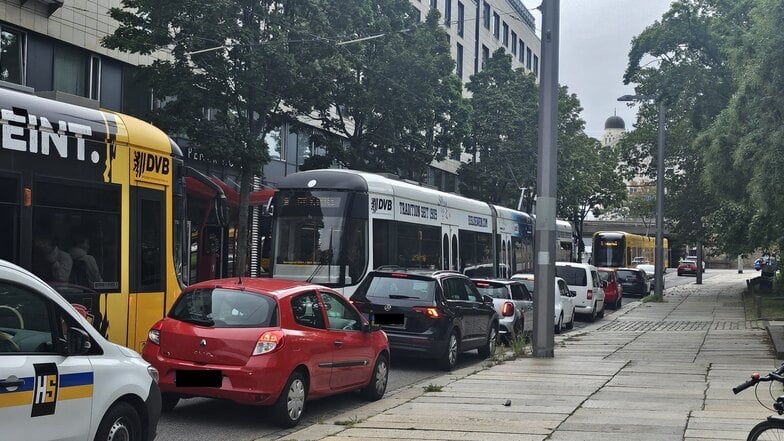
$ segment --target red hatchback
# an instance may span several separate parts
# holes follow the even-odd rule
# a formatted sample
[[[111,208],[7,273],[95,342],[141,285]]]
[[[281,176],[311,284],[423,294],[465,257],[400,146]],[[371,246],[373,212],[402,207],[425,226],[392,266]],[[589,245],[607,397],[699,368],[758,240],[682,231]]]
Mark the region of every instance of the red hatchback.
[[[389,349],[386,333],[371,327],[367,320],[341,294],[322,286],[276,279],[239,279],[235,278],[204,282],[185,288],[167,316],[152,327],[141,355],[159,371],[164,410],[172,410],[181,397],[206,397],[226,399],[245,404],[272,406],[275,423],[291,428],[300,421],[307,400],[359,389],[368,400],[378,400],[385,394],[388,379]]]
[[[622,305],[622,287],[618,279],[616,270],[611,268],[598,268],[598,272],[600,277],[603,282],[607,282],[604,288],[605,294],[605,304],[613,309],[619,309]]]

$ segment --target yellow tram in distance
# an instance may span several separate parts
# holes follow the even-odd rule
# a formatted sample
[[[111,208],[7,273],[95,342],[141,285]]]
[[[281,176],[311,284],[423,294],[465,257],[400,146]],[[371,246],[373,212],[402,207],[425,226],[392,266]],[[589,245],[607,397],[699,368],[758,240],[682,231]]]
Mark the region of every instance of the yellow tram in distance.
[[[166,314],[180,291],[183,279],[176,269],[182,269],[187,235],[183,219],[183,158],[180,149],[164,132],[138,119],[117,113],[73,105],[7,89],[0,90],[0,258],[29,269],[52,286],[93,321],[93,325],[114,342],[139,351],[146,340],[149,327]]]
[[[593,234],[592,257],[592,264],[598,267],[618,268],[623,267],[634,267],[639,264],[643,263],[655,265],[656,255],[655,237],[650,237],[618,231],[599,231]],[[669,247],[667,238],[663,238],[664,257],[663,268],[668,268]]]

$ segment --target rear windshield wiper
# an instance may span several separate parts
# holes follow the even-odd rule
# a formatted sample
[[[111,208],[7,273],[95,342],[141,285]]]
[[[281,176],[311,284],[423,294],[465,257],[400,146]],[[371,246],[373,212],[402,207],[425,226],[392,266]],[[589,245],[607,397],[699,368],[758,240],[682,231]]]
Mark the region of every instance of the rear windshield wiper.
[[[182,321],[202,326],[214,326],[214,323],[215,324],[213,320],[208,318],[180,318]]]
[[[391,299],[419,299],[419,297],[417,296],[411,296],[395,294],[391,294],[387,296]]]

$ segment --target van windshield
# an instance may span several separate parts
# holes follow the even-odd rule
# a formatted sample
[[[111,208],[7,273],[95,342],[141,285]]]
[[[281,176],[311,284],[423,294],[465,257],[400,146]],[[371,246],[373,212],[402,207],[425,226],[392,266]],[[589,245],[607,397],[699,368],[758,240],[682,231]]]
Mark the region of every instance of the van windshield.
[[[587,271],[583,268],[567,266],[556,266],[556,276],[563,278],[567,285],[574,286],[587,286]]]

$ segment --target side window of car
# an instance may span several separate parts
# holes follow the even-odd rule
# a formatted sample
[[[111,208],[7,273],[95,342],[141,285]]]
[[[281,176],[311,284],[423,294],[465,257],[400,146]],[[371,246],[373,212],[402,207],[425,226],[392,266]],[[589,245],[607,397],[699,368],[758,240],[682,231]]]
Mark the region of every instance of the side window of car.
[[[320,305],[318,301],[318,295],[314,292],[307,292],[296,297],[291,300],[292,311],[295,322],[300,325],[312,328],[322,329],[326,328]]]
[[[473,283],[468,279],[457,279],[459,284],[462,285],[462,289],[464,292],[465,300],[473,302],[482,302],[482,296],[477,289]]]
[[[448,278],[443,280],[443,284],[444,294],[445,299],[449,301],[461,301],[466,300],[465,295],[465,291],[461,285],[459,284],[459,280],[455,278]]]
[[[515,283],[511,285],[512,300],[532,301],[531,295],[527,288],[524,285]]]
[[[28,353],[52,353],[56,351],[53,343],[56,338],[55,333],[52,328],[54,309],[50,301],[38,293],[21,286],[5,282],[0,282],[0,354],[17,352]]]
[[[568,297],[570,293],[567,285],[562,281],[558,281],[558,286],[560,291],[560,295]]]
[[[357,331],[361,330],[362,320],[355,310],[350,307],[348,303],[337,295],[327,292],[321,292],[321,294],[327,314],[328,325],[328,329],[335,330],[344,330]]]
[[[600,287],[601,287],[601,281],[600,277],[596,271],[591,271],[591,277],[593,281],[593,286],[597,288]]]

